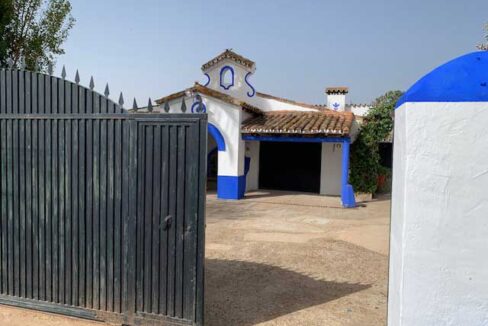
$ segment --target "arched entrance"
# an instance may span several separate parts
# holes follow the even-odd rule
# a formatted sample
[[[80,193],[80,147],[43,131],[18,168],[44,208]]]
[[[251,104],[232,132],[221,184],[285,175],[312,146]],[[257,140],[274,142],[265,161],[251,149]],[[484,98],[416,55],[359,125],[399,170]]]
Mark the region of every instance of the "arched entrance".
[[[223,152],[226,150],[226,146],[225,141],[223,136],[216,126],[210,123],[209,122],[208,128],[207,155],[207,191],[212,192],[218,191],[218,170],[219,152]]]

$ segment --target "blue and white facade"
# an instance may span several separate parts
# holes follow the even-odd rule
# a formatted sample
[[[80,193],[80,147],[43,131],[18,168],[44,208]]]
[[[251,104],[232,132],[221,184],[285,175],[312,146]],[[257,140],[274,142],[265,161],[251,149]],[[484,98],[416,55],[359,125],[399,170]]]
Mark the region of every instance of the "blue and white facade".
[[[388,320],[389,326],[456,325],[488,325],[488,164],[488,51],[481,51],[462,56],[439,67],[422,78],[410,88],[399,102],[395,112],[392,211],[390,249],[390,266]]]
[[[318,112],[325,107],[300,103],[260,93],[255,88],[252,77],[256,70],[254,62],[244,58],[229,50],[202,67],[203,76],[201,84],[187,90],[167,96],[157,101],[162,112],[170,112],[181,113],[181,105],[184,100],[189,113],[202,110],[208,114],[209,128],[209,153],[218,150],[217,196],[222,199],[242,199],[247,191],[259,189],[260,144],[265,138],[246,136],[241,131],[242,123],[253,116],[253,108],[265,112],[279,111],[302,112]],[[277,141],[288,141],[292,142],[309,141],[321,143],[322,149],[320,180],[320,193],[326,195],[336,195],[348,199],[344,206],[351,207],[355,206],[353,190],[348,181],[349,146],[357,133],[357,126],[354,122],[353,130],[344,137],[310,137],[305,140],[294,137],[282,137]],[[341,104],[336,110],[340,112],[347,110],[345,98],[347,91],[340,94],[333,93],[334,101]]]

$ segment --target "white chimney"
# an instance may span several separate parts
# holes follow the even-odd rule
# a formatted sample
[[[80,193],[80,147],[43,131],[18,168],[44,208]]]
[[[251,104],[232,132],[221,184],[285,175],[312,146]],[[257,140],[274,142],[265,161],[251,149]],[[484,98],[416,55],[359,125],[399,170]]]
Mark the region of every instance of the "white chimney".
[[[326,88],[327,100],[327,107],[332,110],[337,111],[345,111],[346,109],[346,95],[349,91],[347,87],[328,87],[330,88]]]

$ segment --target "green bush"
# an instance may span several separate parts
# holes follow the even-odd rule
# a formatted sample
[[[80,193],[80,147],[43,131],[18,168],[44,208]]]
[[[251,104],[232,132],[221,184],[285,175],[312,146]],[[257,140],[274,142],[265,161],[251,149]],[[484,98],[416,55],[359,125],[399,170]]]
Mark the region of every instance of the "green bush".
[[[351,161],[350,182],[356,192],[375,193],[377,190],[377,180],[384,168],[380,165],[379,143],[388,137],[392,131],[393,127],[393,116],[396,103],[403,93],[400,91],[390,91],[385,94],[374,101],[372,107],[368,113],[360,130],[358,137],[351,147]]]

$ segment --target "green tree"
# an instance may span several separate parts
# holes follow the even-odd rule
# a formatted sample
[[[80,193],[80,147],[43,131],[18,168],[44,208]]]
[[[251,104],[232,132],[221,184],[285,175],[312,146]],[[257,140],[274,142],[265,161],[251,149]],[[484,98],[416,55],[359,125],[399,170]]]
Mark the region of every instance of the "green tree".
[[[12,2],[9,0],[0,0],[0,58],[0,66],[4,66],[6,63],[7,54],[8,50],[8,44],[7,40],[5,36],[7,27],[12,19],[13,8],[12,7]]]
[[[485,28],[485,39],[486,43],[484,44],[477,45],[479,46],[477,47],[481,50],[488,50],[488,23],[486,23]]]
[[[356,191],[360,192],[375,193],[377,189],[377,179],[383,168],[380,164],[379,143],[383,141],[389,137],[393,129],[393,117],[395,105],[403,93],[400,91],[390,91],[385,94],[374,101],[371,108],[366,116],[357,139],[351,147],[351,166],[350,181]]]
[[[71,3],[67,0],[0,0],[0,8],[6,8],[5,14],[0,16],[0,31],[2,31],[0,45],[3,45],[3,53],[0,47],[0,62],[4,63],[8,59],[12,60],[13,64],[18,67],[23,60],[29,70],[36,70],[45,71],[48,66],[54,63],[56,56],[64,54],[62,46],[66,40],[70,30],[74,25],[75,21],[71,14]]]

